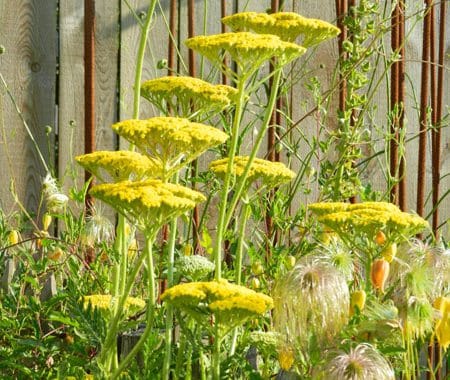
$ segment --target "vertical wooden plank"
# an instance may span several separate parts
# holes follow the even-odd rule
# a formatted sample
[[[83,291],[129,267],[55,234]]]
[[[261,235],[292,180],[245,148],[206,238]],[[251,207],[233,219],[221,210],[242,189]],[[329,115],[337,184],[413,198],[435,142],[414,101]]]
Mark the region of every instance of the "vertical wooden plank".
[[[65,190],[74,185],[81,186],[84,177],[82,169],[74,164],[73,156],[84,153],[84,59],[83,54],[84,42],[83,29],[84,25],[82,4],[76,0],[61,1],[60,8],[60,66],[59,89],[59,174],[62,179],[69,168],[73,169],[74,176],[65,178]],[[119,45],[119,34],[120,0],[106,1],[96,1],[96,19],[95,42],[96,46],[95,73],[95,113],[96,117],[95,144],[97,150],[114,150],[116,146],[116,139],[110,127],[117,119],[118,108],[117,100]]]
[[[115,150],[117,144],[117,140],[110,126],[117,121],[118,115],[118,98],[117,91],[119,83],[118,71],[119,65],[120,23],[120,0],[110,0],[106,1],[96,1],[96,87],[95,91],[96,95],[96,150]]]
[[[133,107],[133,90],[135,74],[137,52],[141,33],[141,29],[133,14],[134,11],[143,23],[150,3],[148,0],[133,0],[128,2],[133,7],[131,11],[123,2],[121,6],[121,35],[120,68],[120,119],[124,120],[132,117]],[[168,25],[170,4],[170,0],[160,0],[156,7],[151,29],[149,32],[144,64],[142,79],[143,81],[161,76],[166,75],[166,69],[158,69],[158,62],[167,59],[168,33]],[[140,118],[146,118],[159,115],[146,100],[142,98],[141,103]]]
[[[50,167],[54,166],[54,154],[48,152],[47,146],[46,125],[54,126],[55,118],[56,49],[56,28],[57,0],[39,1],[24,0],[14,1],[0,0],[0,43],[7,49],[0,57],[1,72],[8,84],[17,104],[29,126],[38,146]],[[0,206],[8,213],[13,206],[13,200],[9,191],[9,183],[13,179],[19,199],[30,212],[37,211],[40,196],[42,179],[45,175],[45,171],[34,146],[25,131],[24,126],[1,84],[0,97],[0,166],[3,184],[0,189]],[[53,132],[50,136],[50,147],[54,147]]]
[[[64,189],[67,193],[69,188],[75,185],[80,187],[84,181],[84,171],[73,162],[73,156],[84,153],[84,64],[83,51],[84,47],[83,36],[83,30],[84,24],[83,20],[84,10],[83,3],[77,0],[60,1],[60,8],[59,27],[60,35],[59,48],[60,52],[59,73],[59,96],[58,103],[59,125],[59,177],[64,183]]]

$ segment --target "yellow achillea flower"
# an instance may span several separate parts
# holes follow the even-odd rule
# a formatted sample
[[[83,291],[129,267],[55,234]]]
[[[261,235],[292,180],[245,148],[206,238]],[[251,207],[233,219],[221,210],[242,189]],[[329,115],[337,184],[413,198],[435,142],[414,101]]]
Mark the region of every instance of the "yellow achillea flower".
[[[133,144],[145,154],[157,165],[161,167],[163,172],[163,179],[167,180],[170,177],[184,166],[195,159],[201,154],[208,149],[223,143],[228,139],[228,135],[216,128],[202,124],[191,122],[187,119],[172,117],[156,117],[145,120],[127,120],[114,124],[112,127],[115,132],[129,141]]]
[[[163,112],[167,112],[168,106],[172,112],[180,117],[188,117],[192,115],[202,115],[206,113],[219,112],[232,104],[237,93],[237,89],[224,85],[214,85],[202,80],[196,78],[183,76],[167,76],[146,81],[141,86],[141,95],[148,100]]]
[[[450,297],[440,297],[435,301],[433,306],[441,312],[442,316],[436,323],[435,332],[439,343],[445,351],[450,344]]]
[[[337,36],[340,32],[339,28],[327,22],[318,19],[308,18],[292,12],[280,12],[271,14],[251,12],[243,12],[222,18],[222,22],[230,27],[235,31],[251,30],[257,33],[275,35],[286,41],[293,42],[300,34],[303,38],[302,45],[307,48],[320,43],[326,40]]]
[[[263,314],[273,307],[273,303],[272,298],[261,293],[256,292],[243,286],[232,284],[224,280],[218,281],[184,283],[173,287],[165,291],[161,298],[195,318],[201,323],[209,324],[209,320],[208,316],[214,315],[216,321],[223,332],[228,330],[243,323],[247,320]]]
[[[128,151],[97,151],[95,152],[75,157],[75,159],[82,167],[93,174],[103,182],[118,182],[128,180],[141,180],[149,178],[156,178],[161,176],[162,171],[156,162],[152,161],[147,157],[136,152]]]
[[[283,163],[270,161],[262,159],[255,158],[251,166],[246,180],[248,185],[258,180],[261,180],[262,184],[268,188],[272,188],[289,181],[295,177],[295,173],[286,167]],[[233,161],[233,174],[238,177],[242,176],[249,159],[249,156],[236,156]],[[220,177],[224,177],[226,175],[228,164],[228,158],[221,159],[211,162],[210,168],[214,173]]]
[[[179,185],[165,183],[159,180],[149,180],[137,182],[125,181],[113,184],[101,184],[93,187],[90,192],[95,197],[109,204],[137,225],[139,229],[149,232],[154,232],[166,221],[183,213],[194,208],[196,204],[205,200],[205,197],[200,193]]]
[[[198,36],[188,39],[186,42],[187,47],[196,51],[203,55],[223,69],[223,59],[224,53],[229,54],[232,60],[235,61],[242,75],[248,76],[255,72],[263,62],[277,56],[280,65],[284,65],[303,54],[306,50],[305,48],[290,42],[286,42],[282,40],[277,36],[268,34],[255,34],[247,32],[239,32],[237,33],[224,33],[216,35],[204,36]]]
[[[384,230],[387,236],[401,238],[417,234],[429,226],[427,221],[416,215],[403,212],[395,205],[385,202],[365,202],[357,204],[350,204],[338,202],[331,202],[329,203],[319,203],[311,204],[309,207],[318,217],[319,222],[339,233],[346,233],[354,231],[372,234],[376,231]]]
[[[110,295],[96,294],[82,297],[83,305],[86,310],[90,304],[91,307],[107,311],[112,311],[115,302],[118,302],[118,300]],[[139,298],[131,297],[127,297],[124,307],[124,311],[129,313],[133,313],[145,307],[146,303],[145,301]]]
[[[320,216],[332,213],[344,211],[352,211],[360,209],[369,209],[381,211],[401,211],[398,207],[391,203],[385,202],[365,202],[354,204],[347,203],[343,202],[319,202],[317,203],[313,203],[308,206],[308,209],[312,211],[316,215]]]

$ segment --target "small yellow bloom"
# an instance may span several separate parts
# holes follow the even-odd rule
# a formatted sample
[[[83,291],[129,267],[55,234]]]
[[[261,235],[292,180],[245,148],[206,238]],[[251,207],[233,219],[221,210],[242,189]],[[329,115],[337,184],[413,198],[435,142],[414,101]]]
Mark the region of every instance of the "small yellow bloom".
[[[356,311],[356,307],[360,312],[364,309],[366,298],[366,294],[364,290],[360,290],[352,293],[350,297],[350,316],[354,315]]]
[[[278,360],[281,368],[286,371],[290,370],[294,362],[295,357],[293,348],[289,347],[290,346],[281,347],[278,353]]]
[[[381,256],[389,263],[391,263],[396,255],[397,251],[397,244],[395,243],[391,243],[393,244],[389,244],[386,248],[385,247],[381,253]]]
[[[10,245],[14,245],[18,244],[19,240],[19,234],[17,230],[11,230],[8,234],[8,241]]]
[[[445,351],[450,344],[450,297],[440,297],[435,301],[433,306],[441,312],[442,316],[436,323],[435,332],[439,343]]]

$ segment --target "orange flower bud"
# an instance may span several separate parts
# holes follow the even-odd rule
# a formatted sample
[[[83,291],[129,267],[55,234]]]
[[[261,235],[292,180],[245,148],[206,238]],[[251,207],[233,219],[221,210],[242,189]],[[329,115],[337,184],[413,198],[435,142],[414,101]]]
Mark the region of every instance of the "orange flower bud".
[[[386,236],[385,235],[382,231],[378,231],[374,239],[375,243],[380,246],[385,244],[386,240]]]
[[[62,257],[63,253],[62,249],[59,247],[58,247],[54,249],[54,250],[47,253],[47,256],[50,260],[57,261]]]
[[[389,262],[384,259],[378,259],[373,261],[371,268],[371,281],[374,288],[378,289],[382,292],[384,292],[384,286],[389,274],[389,270],[390,266]]]

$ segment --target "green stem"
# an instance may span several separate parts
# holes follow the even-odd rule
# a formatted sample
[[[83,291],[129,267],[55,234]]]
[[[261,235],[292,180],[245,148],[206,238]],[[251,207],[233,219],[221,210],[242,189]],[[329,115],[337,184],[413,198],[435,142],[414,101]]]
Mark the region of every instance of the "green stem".
[[[148,295],[148,299],[146,318],[146,326],[144,331],[140,338],[128,355],[122,360],[118,368],[114,372],[111,377],[111,379],[117,379],[122,371],[128,366],[131,361],[141,349],[148,337],[152,329],[154,315],[154,311],[156,303],[156,292],[154,268],[152,249],[154,238],[152,237],[146,237],[146,241],[143,254],[141,255],[146,258],[147,263],[148,279],[147,278]]]
[[[228,206],[225,219],[224,228],[230,223],[233,213],[245,187],[245,183],[249,173],[252,164],[263,140],[270,123],[271,116],[275,107],[282,71],[281,67],[275,70],[269,100],[266,109],[262,125],[252,149],[248,162],[243,173],[240,177],[235,189],[230,205]]]
[[[227,200],[231,185],[232,172],[234,157],[236,153],[239,134],[240,123],[243,111],[245,92],[245,79],[241,78],[237,84],[238,93],[239,95],[232,127],[231,132],[231,140],[228,155],[228,164],[221,194],[216,240],[214,248],[215,272],[215,280],[221,280],[221,271],[222,249],[223,236],[225,232],[226,228],[225,218],[227,209]]]
[[[167,310],[166,320],[165,341],[165,353],[164,358],[162,378],[168,380],[170,374],[171,352],[172,341],[173,321],[173,307],[171,304],[167,304],[166,308]],[[171,221],[170,226],[170,234],[168,250],[167,275],[167,282],[168,288],[172,287],[173,285],[174,259],[175,245],[177,234],[177,220],[176,218]],[[178,181],[176,179],[176,184]]]
[[[109,361],[108,356],[110,359],[110,353],[116,345],[118,329],[118,326],[126,300],[129,294],[139,271],[142,265],[145,255],[141,254],[133,268],[128,278],[123,292],[120,296],[119,301],[115,310],[114,317],[111,321],[108,327],[108,331],[106,336],[101,355],[99,360],[102,366],[106,369],[108,369],[108,367],[104,365]]]
[[[221,350],[220,352],[221,344],[220,334],[218,322],[216,321],[214,329],[214,342],[212,364],[213,368],[212,369],[213,371],[212,376],[213,380],[220,380],[220,358]]]
[[[250,215],[251,209],[250,204],[246,196],[243,200],[243,209],[238,231],[238,242],[236,254],[235,265],[235,280],[237,285],[241,285],[242,275],[243,248],[245,241],[245,233],[246,225]],[[234,355],[236,349],[238,333],[238,326],[233,331],[233,333],[230,350],[230,355]]]
[[[185,334],[183,333],[180,338],[179,345],[178,353],[177,354],[175,370],[174,377],[175,380],[180,379],[180,373],[183,363],[184,355],[185,353],[187,340]]]
[[[150,27],[153,14],[156,6],[157,0],[151,0],[149,8],[146,17],[144,25],[142,27],[139,44],[136,62],[136,67],[134,85],[133,113],[132,119],[136,119],[139,118],[140,92],[141,81],[143,68],[143,64],[145,55],[145,49],[147,42],[148,34]]]

